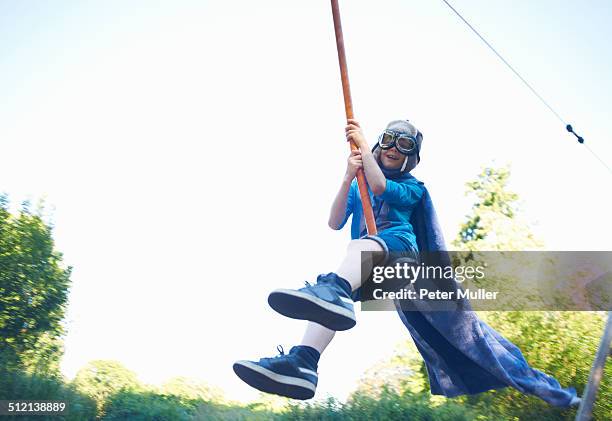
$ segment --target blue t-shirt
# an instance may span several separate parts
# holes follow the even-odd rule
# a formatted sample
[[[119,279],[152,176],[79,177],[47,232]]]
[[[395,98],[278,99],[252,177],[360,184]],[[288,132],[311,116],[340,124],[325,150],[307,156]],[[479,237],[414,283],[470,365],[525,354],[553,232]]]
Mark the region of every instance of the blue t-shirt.
[[[378,235],[382,238],[392,236],[403,243],[409,248],[418,249],[414,232],[410,219],[413,211],[424,194],[424,187],[413,177],[408,175],[396,180],[386,179],[386,189],[380,196],[376,196],[368,189],[378,231]],[[352,213],[351,234],[351,239],[358,239],[367,234],[361,201],[356,180],[352,181],[347,198],[347,207],[344,219],[340,225],[339,230],[346,224],[348,218]]]

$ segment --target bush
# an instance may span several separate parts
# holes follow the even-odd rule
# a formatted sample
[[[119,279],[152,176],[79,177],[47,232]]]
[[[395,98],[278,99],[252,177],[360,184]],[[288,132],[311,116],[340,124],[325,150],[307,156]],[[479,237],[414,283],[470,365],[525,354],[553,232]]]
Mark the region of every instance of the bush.
[[[188,402],[176,396],[159,394],[154,392],[136,391],[123,390],[109,397],[106,402],[105,407],[105,414],[101,419],[106,421],[117,420],[144,421],[187,420],[192,420],[195,413],[197,401]]]
[[[603,331],[604,319],[602,312],[517,312],[491,312],[482,314],[484,319],[521,349],[522,353],[531,366],[556,378],[563,387],[574,387],[581,396]],[[577,409],[556,408],[537,398],[525,395],[511,388],[489,392],[459,399],[479,410],[509,419],[522,419],[573,420]],[[603,377],[594,409],[594,419],[612,419],[612,382],[609,375]],[[608,360],[604,373],[612,373],[612,360]]]
[[[38,375],[0,369],[0,400],[15,399],[42,400],[54,400],[67,402],[68,408],[68,413],[63,416],[54,417],[54,419],[61,420],[73,420],[77,421],[92,420],[96,419],[96,402],[92,399],[80,393],[71,386],[64,383],[61,378]],[[24,416],[14,417],[15,420],[22,421],[26,419]],[[40,416],[35,419],[42,419]]]
[[[438,404],[433,403],[427,394],[413,394],[407,391],[400,393],[384,388],[378,397],[360,393],[353,395],[349,401],[343,405],[333,399],[320,403],[291,406],[288,411],[278,416],[278,420],[295,420],[306,421],[310,420],[341,421],[399,421],[404,420],[417,421],[462,421],[485,420],[489,421],[502,420],[501,418],[479,416],[476,411],[459,403],[448,401]]]

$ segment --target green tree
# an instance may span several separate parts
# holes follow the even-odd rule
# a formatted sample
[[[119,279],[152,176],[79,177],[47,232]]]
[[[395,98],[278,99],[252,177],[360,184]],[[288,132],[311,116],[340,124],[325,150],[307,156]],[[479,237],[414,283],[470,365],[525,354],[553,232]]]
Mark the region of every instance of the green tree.
[[[123,391],[140,391],[144,389],[141,385],[135,373],[125,367],[120,363],[115,361],[95,360],[89,363],[78,371],[72,383],[78,391],[92,398],[97,402],[98,410],[100,413],[104,413],[104,407],[109,397]]]
[[[368,368],[359,381],[358,386],[352,394],[350,400],[354,396],[368,396],[374,398],[379,397],[384,389],[400,394],[406,392],[417,394],[428,392],[428,386],[426,370],[423,360],[412,340],[407,340],[398,345],[392,357],[379,362]]]
[[[70,282],[71,268],[64,267],[61,253],[55,250],[51,226],[44,221],[39,210],[37,214],[32,213],[27,202],[15,216],[8,211],[8,198],[3,194],[0,198],[0,353],[6,368],[10,367],[48,372],[57,370],[62,351],[60,339],[63,333],[61,322],[64,316]]]
[[[564,387],[573,386],[581,393],[587,378],[603,327],[604,320],[602,313],[594,312],[495,311],[478,313],[481,317],[519,347],[527,360],[533,367],[555,377]],[[528,224],[520,217],[519,195],[507,189],[510,173],[509,168],[497,168],[485,167],[475,180],[467,183],[467,194],[476,198],[471,213],[467,215],[453,244],[459,249],[477,253],[484,251],[534,250],[542,248],[543,243],[533,235]],[[460,399],[493,415],[508,418],[528,419],[536,417],[553,420],[573,419],[574,410],[563,410],[553,407],[534,397],[526,396],[511,388],[460,398]],[[612,399],[611,381],[604,379],[600,389],[600,394],[595,410],[596,419],[612,419]],[[532,292],[521,287],[521,280],[507,278],[486,281],[497,285],[508,294],[526,296]],[[522,263],[516,255],[511,259],[515,265],[524,266],[529,264],[529,258],[524,257]],[[605,372],[610,372],[612,365],[609,361]]]
[[[474,199],[471,209],[452,244],[459,252],[452,255],[454,266],[486,266],[486,277],[481,280],[470,280],[463,287],[473,286],[499,292],[499,299],[492,303],[480,302],[481,305],[503,305],[505,309],[541,308],[543,298],[539,289],[534,289],[533,284],[528,281],[532,276],[528,274],[540,270],[533,257],[524,251],[543,249],[543,242],[534,236],[529,225],[521,214],[518,194],[509,190],[508,185],[511,173],[508,167],[497,168],[484,167],[475,179],[466,183],[466,195]]]
[[[461,225],[458,235],[452,244],[460,250],[478,251],[495,250],[525,250],[542,248],[543,243],[535,238],[529,226],[520,216],[519,198],[517,194],[507,189],[510,173],[510,169],[506,167],[502,168],[484,167],[474,180],[467,183],[466,195],[476,198],[470,214],[466,216],[466,221]]]

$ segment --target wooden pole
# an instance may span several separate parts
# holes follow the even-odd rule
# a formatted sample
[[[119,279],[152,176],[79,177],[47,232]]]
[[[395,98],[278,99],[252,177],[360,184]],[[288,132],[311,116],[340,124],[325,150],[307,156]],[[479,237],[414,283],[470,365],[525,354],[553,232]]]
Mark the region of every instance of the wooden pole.
[[[332,11],[333,17],[336,41],[340,70],[343,92],[346,116],[347,120],[354,118],[353,111],[348,74],[340,16],[338,0],[331,0]],[[356,175],[357,180],[368,235],[375,235],[377,231],[376,225],[366,181],[363,170],[359,170]],[[351,150],[359,149],[351,140],[350,145]]]
[[[604,332],[588,379],[575,420],[578,421],[588,421],[592,419],[592,415],[594,403],[596,397],[600,382],[602,378],[605,364],[610,352],[610,347],[612,340],[612,311],[608,311],[608,318]]]

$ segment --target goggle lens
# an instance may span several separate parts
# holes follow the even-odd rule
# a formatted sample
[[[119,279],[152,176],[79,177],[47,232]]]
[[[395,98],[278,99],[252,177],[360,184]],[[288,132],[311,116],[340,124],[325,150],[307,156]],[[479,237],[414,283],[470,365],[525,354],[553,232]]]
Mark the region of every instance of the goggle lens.
[[[414,140],[411,138],[402,136],[397,139],[397,149],[401,152],[402,152],[406,153],[411,152],[416,148],[416,144]]]
[[[381,136],[379,143],[380,147],[384,149],[388,149],[394,146],[395,140],[393,135],[385,132]]]

